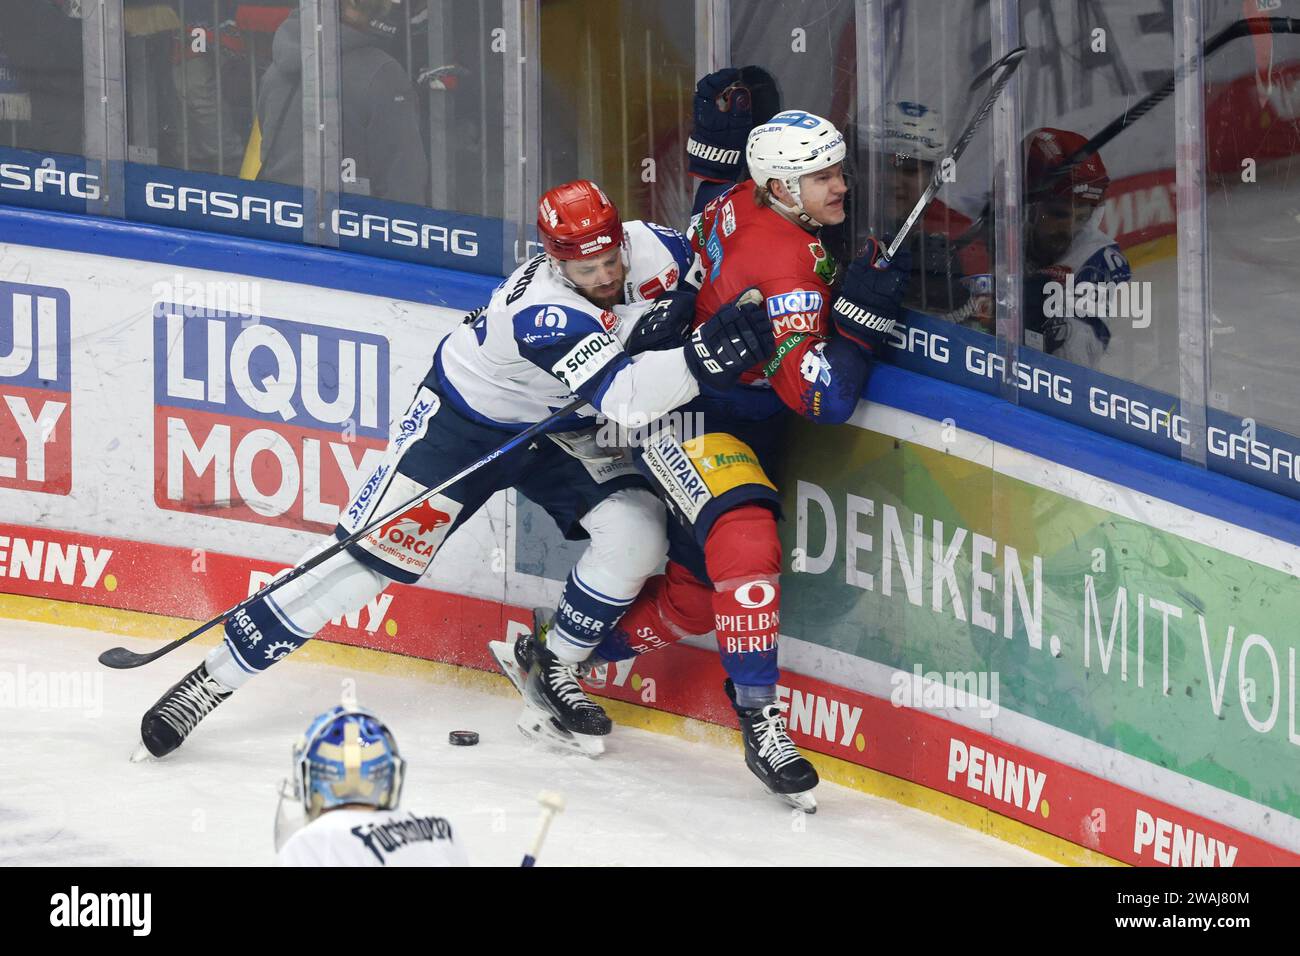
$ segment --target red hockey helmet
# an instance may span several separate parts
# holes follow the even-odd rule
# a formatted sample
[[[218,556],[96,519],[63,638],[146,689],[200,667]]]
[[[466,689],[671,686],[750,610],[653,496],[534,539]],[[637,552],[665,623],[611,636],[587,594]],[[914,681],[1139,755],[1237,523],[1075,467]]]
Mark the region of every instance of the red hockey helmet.
[[[545,193],[539,202],[538,225],[545,251],[556,260],[571,260],[585,258],[619,247],[623,240],[623,228],[617,209],[599,187],[587,180],[576,180],[556,187]]]
[[[1088,142],[1084,136],[1074,132],[1051,128],[1041,128],[1031,133],[1025,140],[1026,157],[1026,178],[1029,202],[1039,202],[1054,199],[1072,199],[1095,205],[1101,202],[1110,180],[1099,154],[1094,153],[1070,164],[1068,170],[1057,171]]]

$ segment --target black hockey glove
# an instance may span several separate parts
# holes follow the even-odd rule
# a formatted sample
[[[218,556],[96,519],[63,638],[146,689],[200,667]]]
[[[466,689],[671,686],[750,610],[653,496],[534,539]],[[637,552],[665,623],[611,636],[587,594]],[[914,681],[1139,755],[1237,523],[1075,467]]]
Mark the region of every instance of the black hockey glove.
[[[747,289],[734,301],[723,306],[711,318],[696,329],[684,347],[685,359],[691,374],[702,384],[721,391],[734,386],[745,371],[766,360],[775,352],[775,340],[763,297],[756,289]]]
[[[861,255],[849,265],[831,310],[831,316],[840,334],[871,353],[878,355],[897,321],[911,271],[911,254],[904,246],[892,262],[886,262],[883,257],[885,247],[874,238],[869,240]]]
[[[694,127],[687,144],[688,172],[707,180],[717,182],[735,182],[746,168],[745,149],[748,134],[753,126],[752,101],[749,90],[740,83],[741,72],[734,68],[726,68],[705,76],[698,82],[693,101]]]
[[[692,290],[674,290],[660,295],[638,320],[625,345],[625,353],[630,356],[649,351],[654,351],[680,347],[688,337],[694,316],[696,293]]]

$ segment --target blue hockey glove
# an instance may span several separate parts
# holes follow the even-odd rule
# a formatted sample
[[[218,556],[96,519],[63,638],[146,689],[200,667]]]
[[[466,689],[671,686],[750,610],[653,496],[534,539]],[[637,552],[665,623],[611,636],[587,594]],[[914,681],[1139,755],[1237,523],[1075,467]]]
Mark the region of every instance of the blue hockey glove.
[[[892,262],[883,259],[884,246],[873,238],[869,240],[861,255],[849,265],[831,310],[831,315],[839,333],[872,354],[878,354],[897,321],[911,271],[911,256],[904,246]]]
[[[775,352],[775,340],[763,297],[756,289],[747,289],[734,301],[725,305],[707,321],[696,329],[684,348],[685,359],[692,375],[702,384],[721,391],[734,386],[745,371],[766,360]]]

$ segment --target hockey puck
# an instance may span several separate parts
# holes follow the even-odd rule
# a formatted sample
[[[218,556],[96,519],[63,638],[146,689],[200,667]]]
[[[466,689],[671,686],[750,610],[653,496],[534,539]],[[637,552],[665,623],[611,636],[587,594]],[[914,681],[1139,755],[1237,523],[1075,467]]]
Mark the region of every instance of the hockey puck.
[[[456,746],[471,746],[479,744],[479,733],[472,731],[457,730],[449,733],[449,744]]]

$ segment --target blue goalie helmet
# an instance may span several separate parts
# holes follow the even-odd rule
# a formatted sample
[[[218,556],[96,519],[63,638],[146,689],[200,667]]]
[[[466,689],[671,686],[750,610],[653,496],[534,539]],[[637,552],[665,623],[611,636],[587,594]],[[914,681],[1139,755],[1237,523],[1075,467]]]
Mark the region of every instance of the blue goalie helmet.
[[[301,803],[308,818],[313,819],[325,810],[347,804],[371,805],[379,809],[393,809],[398,806],[404,779],[405,764],[391,731],[370,711],[357,707],[337,706],[315,719],[294,747],[294,796]]]

